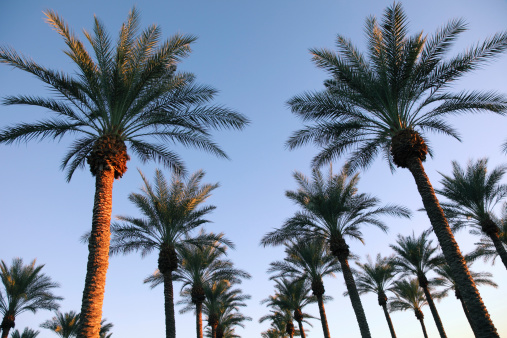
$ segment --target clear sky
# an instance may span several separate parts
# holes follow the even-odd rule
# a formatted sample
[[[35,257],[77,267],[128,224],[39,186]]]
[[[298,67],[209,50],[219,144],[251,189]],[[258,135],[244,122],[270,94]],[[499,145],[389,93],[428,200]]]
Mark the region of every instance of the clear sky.
[[[228,152],[231,162],[191,149],[175,147],[192,172],[201,168],[206,171],[205,182],[220,182],[221,186],[208,201],[218,209],[210,216],[214,223],[207,227],[208,231],[224,232],[237,246],[229,255],[238,267],[248,271],[254,277],[240,286],[251,297],[242,313],[254,319],[236,332],[245,338],[258,337],[270,324],[257,322],[269,310],[258,303],[274,291],[266,271],[271,261],[283,258],[281,248],[263,248],[259,246],[260,238],[297,211],[284,195],[284,191],[297,188],[291,173],[296,170],[310,175],[310,161],[317,151],[311,146],[288,152],[283,145],[290,134],[303,125],[289,111],[285,102],[293,96],[308,90],[320,90],[327,75],[312,64],[308,49],[314,47],[334,48],[336,33],[347,36],[362,50],[365,42],[363,27],[365,18],[370,15],[381,17],[385,7],[392,4],[391,0],[330,1],[272,0],[195,0],[138,1],[143,27],[153,23],[160,25],[166,38],[177,32],[198,35],[192,54],[179,68],[195,73],[199,82],[212,85],[220,90],[216,102],[235,109],[249,117],[253,123],[243,131],[217,132],[215,140]],[[35,258],[46,267],[42,270],[62,285],[55,293],[64,297],[60,311],[80,311],[88,248],[79,242],[79,237],[90,229],[94,188],[94,180],[87,169],[77,172],[70,183],[66,183],[65,174],[59,169],[61,160],[73,139],[67,136],[59,144],[47,141],[0,147],[1,166],[0,221],[1,236],[0,258],[9,263],[18,256],[28,262]],[[59,13],[83,39],[82,28],[91,29],[95,13],[105,24],[114,37],[135,2],[131,0],[87,1],[37,0],[14,1],[0,0],[0,45],[9,45],[47,67],[73,73],[73,64],[63,53],[64,41],[44,22],[43,9],[52,9]],[[152,290],[141,281],[156,269],[157,254],[144,258],[132,254],[110,258],[103,315],[114,324],[114,337],[162,337],[164,333],[163,287]],[[413,180],[406,169],[390,173],[386,163],[379,159],[362,175],[360,190],[380,197],[382,202],[403,204],[414,211],[413,220],[386,219],[391,231],[387,235],[374,228],[364,229],[366,246],[358,242],[351,242],[351,249],[364,260],[367,254],[391,254],[389,247],[398,233],[408,235],[429,228],[426,214],[415,211],[423,206]],[[463,142],[437,135],[429,136],[436,156],[426,162],[427,172],[435,187],[439,187],[440,172],[449,174],[452,159],[465,165],[467,160],[489,157],[491,167],[507,162],[499,147],[507,140],[505,117],[480,114],[454,118],[449,121],[460,130]],[[410,21],[410,31],[431,33],[452,18],[464,17],[470,28],[458,41],[455,53],[506,28],[507,4],[504,0],[404,1],[404,7]],[[359,337],[359,331],[349,300],[342,296],[345,288],[342,276],[324,280],[327,294],[335,297],[326,307],[332,337]],[[493,266],[481,262],[472,266],[475,271],[491,271],[500,288],[480,287],[482,297],[501,336],[507,336],[507,273],[500,261]],[[139,189],[141,180],[136,167],[152,179],[157,163],[144,165],[134,158],[128,163],[129,171],[114,185],[113,215],[138,215],[127,199],[128,194]],[[507,92],[507,54],[457,83],[456,87]],[[37,79],[0,64],[0,97],[17,94],[52,95]],[[473,337],[458,300],[451,295],[437,304],[448,337]],[[362,299],[373,337],[389,337],[387,323],[374,295],[366,295]],[[0,106],[0,126],[25,121],[34,121],[48,114],[44,109]],[[391,314],[398,337],[423,337],[413,312]],[[35,327],[52,316],[47,310],[36,314],[26,313],[16,318],[16,328]],[[195,321],[191,312],[176,317],[178,338],[194,337]],[[476,239],[464,231],[456,236],[463,252],[470,252]],[[429,337],[439,335],[427,306],[424,310]],[[324,337],[319,322],[313,319],[308,338]],[[40,338],[52,337],[49,331],[41,329]],[[316,304],[307,311],[318,316]],[[334,163],[335,169],[344,164],[341,160]]]

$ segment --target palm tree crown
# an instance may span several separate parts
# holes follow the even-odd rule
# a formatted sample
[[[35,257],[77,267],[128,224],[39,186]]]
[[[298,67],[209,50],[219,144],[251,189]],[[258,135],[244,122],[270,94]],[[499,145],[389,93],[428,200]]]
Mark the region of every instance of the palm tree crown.
[[[36,338],[40,333],[41,332],[37,331],[27,328],[25,328],[21,334],[20,331],[16,330],[14,330],[11,336],[11,338]]]
[[[4,316],[0,327],[2,330],[2,338],[6,338],[10,329],[14,327],[16,316],[26,311],[36,312],[40,309],[49,310],[56,310],[59,306],[58,301],[64,298],[57,296],[52,293],[52,289],[59,287],[58,283],[52,281],[50,277],[41,272],[44,265],[40,265],[36,266],[36,260],[33,260],[29,265],[24,265],[22,258],[14,258],[10,267],[2,260],[0,266],[0,279],[4,287],[4,292],[0,292],[0,313]]]
[[[63,338],[68,338],[75,337],[78,332],[78,327],[80,316],[80,314],[73,311],[66,313],[62,313],[57,311],[52,319],[46,321],[40,325],[40,327],[51,330],[59,336]]]

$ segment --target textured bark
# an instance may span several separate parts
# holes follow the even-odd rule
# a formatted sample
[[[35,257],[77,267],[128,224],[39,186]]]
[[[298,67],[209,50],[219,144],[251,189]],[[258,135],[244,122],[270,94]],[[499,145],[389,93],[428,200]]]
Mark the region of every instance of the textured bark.
[[[499,237],[498,233],[493,233],[495,234],[490,234],[490,237],[496,249],[496,250],[500,257],[503,263],[507,270],[507,252],[504,245],[503,244]]]
[[[327,320],[322,294],[318,295],[316,295],[318,302],[319,309],[323,331],[324,337],[327,338],[331,338],[328,325]]]
[[[89,251],[86,279],[83,294],[81,312],[81,326],[77,338],[99,338],[100,324],[102,317],[102,310],[108,264],[110,240],[110,227],[112,208],[112,193],[114,178],[114,170],[109,169],[98,172],[96,176],[96,188],[94,202],[92,221],[92,229],[88,245]]]
[[[294,326],[292,322],[290,322],[286,324],[286,331],[288,334],[290,338],[293,338],[294,336],[295,331]]]
[[[499,337],[496,329],[483,302],[478,290],[471,276],[466,263],[461,253],[457,243],[452,233],[446,218],[435,194],[432,186],[424,170],[421,160],[414,157],[408,162],[408,167],[414,178],[424,206],[442,250],[447,263],[450,267],[454,278],[459,288],[462,292],[464,302],[469,310],[474,328],[474,331],[478,333],[477,337],[482,338]]]
[[[12,314],[5,313],[4,317],[0,326],[0,328],[2,331],[2,338],[7,338],[9,333],[10,329],[15,327],[15,316]]]
[[[356,317],[360,330],[362,338],[371,338],[371,336],[369,328],[359,295],[357,289],[354,278],[347,259],[342,256],[337,258],[339,259],[341,265],[345,282],[349,295]]]
[[[167,271],[163,273],[164,283],[164,298],[165,316],[166,334],[166,338],[175,338],[176,336],[175,320],[174,303],[173,283],[172,276],[172,271]]]
[[[424,292],[427,301],[431,311],[433,317],[441,338],[445,338],[447,337],[444,330],[443,325],[440,318],[434,302],[430,292],[429,291],[428,286],[428,282],[425,276],[423,274],[421,279],[420,277],[419,279],[419,283]]]
[[[211,325],[212,331],[212,338],[216,338],[217,325]]]
[[[396,336],[393,325],[391,320],[390,315],[387,309],[387,305],[385,304],[384,304],[380,306],[382,306],[382,307],[388,324],[391,335],[392,338],[396,338]]]
[[[474,335],[477,336],[477,335],[474,330],[471,320],[470,315],[466,307],[466,306],[461,297],[457,298],[459,299],[463,309],[466,317],[471,327],[472,331],[474,331]]]
[[[202,318],[202,304],[203,303],[200,302],[196,303],[196,328],[197,338],[203,338]]]

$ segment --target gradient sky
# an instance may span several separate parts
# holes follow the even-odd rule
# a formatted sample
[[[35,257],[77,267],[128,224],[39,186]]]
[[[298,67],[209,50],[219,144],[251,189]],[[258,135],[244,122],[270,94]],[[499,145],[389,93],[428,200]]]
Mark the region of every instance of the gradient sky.
[[[381,17],[385,7],[392,4],[392,0],[326,1],[167,0],[138,2],[143,28],[153,23],[160,25],[165,39],[178,32],[198,35],[192,54],[179,68],[196,74],[198,82],[212,85],[221,91],[215,102],[233,108],[249,117],[253,123],[245,130],[216,133],[216,140],[226,151],[232,160],[222,160],[196,150],[175,147],[191,172],[201,168],[206,171],[205,182],[221,182],[208,203],[218,206],[206,230],[225,233],[237,246],[228,257],[254,277],[240,286],[251,297],[242,313],[254,319],[236,332],[245,338],[258,337],[270,324],[257,322],[269,310],[258,303],[274,291],[266,271],[271,261],[283,258],[281,248],[261,248],[258,243],[265,233],[280,225],[298,209],[284,196],[284,191],[297,188],[291,174],[295,170],[310,174],[310,160],[317,150],[310,146],[289,152],[283,147],[288,136],[303,125],[290,112],[285,103],[290,98],[307,90],[320,90],[327,75],[312,64],[308,49],[314,47],[333,48],[337,32],[348,37],[362,50],[365,43],[363,27],[365,18],[370,15]],[[62,296],[61,312],[79,311],[87,259],[87,247],[79,242],[79,237],[90,228],[95,181],[87,169],[77,172],[68,184],[59,164],[73,138],[66,136],[60,143],[47,141],[0,147],[2,187],[0,195],[1,259],[10,264],[13,257],[22,257],[27,263],[36,257],[39,264],[45,264],[43,271],[62,285],[55,293]],[[0,4],[0,45],[9,45],[47,67],[73,73],[75,68],[62,51],[66,48],[62,39],[44,21],[43,9],[52,9],[59,13],[82,39],[82,27],[91,31],[94,15],[99,16],[114,37],[135,2],[131,0],[101,1],[26,0],[17,2],[2,0]],[[114,338],[162,337],[165,333],[162,286],[152,290],[141,281],[156,269],[157,254],[141,259],[137,254],[110,258],[103,315],[114,324]],[[367,254],[391,254],[389,246],[398,234],[418,234],[430,226],[426,214],[415,211],[423,206],[413,180],[407,170],[390,171],[380,157],[362,176],[360,190],[377,196],[385,203],[403,204],[415,212],[412,220],[385,219],[391,228],[388,236],[375,228],[364,229],[366,246],[358,242],[350,243],[351,249],[364,260]],[[429,135],[435,156],[424,164],[435,187],[439,187],[440,173],[449,173],[453,159],[465,166],[467,160],[488,157],[491,167],[507,162],[499,147],[507,138],[505,117],[479,114],[453,118],[449,121],[460,130],[463,142],[437,135]],[[464,17],[470,28],[458,41],[455,53],[506,28],[507,4],[504,0],[405,1],[404,7],[410,21],[411,35],[421,30],[430,34],[450,19]],[[324,280],[327,295],[335,297],[326,306],[332,337],[359,337],[359,331],[349,300],[342,296],[345,289],[342,275]],[[473,266],[474,271],[491,271],[500,288],[481,287],[481,295],[501,336],[507,336],[507,272],[499,261],[493,266],[480,261]],[[143,164],[134,158],[128,163],[129,171],[114,185],[113,215],[138,215],[126,196],[142,187],[137,167],[152,179],[157,163]],[[459,82],[455,89],[495,90],[507,94],[507,58],[505,54]],[[52,95],[40,81],[22,72],[0,64],[0,97],[18,94]],[[458,300],[451,295],[437,304],[448,337],[473,337]],[[389,331],[375,295],[365,295],[362,299],[373,338],[389,337]],[[34,121],[48,115],[42,108],[0,106],[0,126],[26,121]],[[398,337],[423,337],[413,312],[397,312],[391,316]],[[36,315],[25,313],[16,318],[16,328],[36,327],[53,315],[47,311],[39,311]],[[192,312],[176,317],[177,337],[193,337],[195,330]],[[464,231],[456,236],[463,252],[471,251],[476,238]],[[425,306],[426,324],[430,338],[438,335],[429,308]],[[313,319],[308,338],[324,337],[319,322]],[[40,338],[53,337],[49,330],[41,329]],[[318,317],[316,304],[307,311]],[[334,163],[336,170],[344,164],[341,160]]]

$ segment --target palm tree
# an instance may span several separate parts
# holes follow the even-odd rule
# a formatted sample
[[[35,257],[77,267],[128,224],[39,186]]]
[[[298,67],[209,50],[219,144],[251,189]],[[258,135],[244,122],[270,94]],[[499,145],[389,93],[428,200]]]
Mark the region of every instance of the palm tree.
[[[439,276],[430,280],[430,284],[437,286],[444,287],[444,289],[437,293],[437,297],[442,298],[447,296],[450,291],[454,291],[456,298],[460,301],[468,321],[473,331],[474,329],[471,322],[470,314],[464,302],[463,298],[457,286],[457,284],[448,265],[444,264],[433,269],[433,271]],[[493,274],[486,272],[476,272],[469,270],[477,286],[478,285],[487,285],[495,287],[499,287],[491,278]],[[468,266],[471,266],[473,262],[468,259]]]
[[[387,321],[392,338],[397,338],[394,329],[387,307],[387,299],[386,292],[390,291],[391,285],[396,274],[396,271],[394,266],[392,257],[381,257],[379,253],[376,258],[376,262],[372,262],[370,256],[367,257],[368,263],[355,262],[361,268],[356,274],[356,281],[358,292],[359,294],[374,293],[378,295],[378,304],[382,307]]]
[[[64,298],[56,296],[52,293],[52,289],[59,287],[58,283],[52,281],[50,277],[41,272],[44,265],[40,265],[36,266],[36,260],[33,260],[29,265],[24,265],[22,258],[14,258],[10,267],[2,260],[0,264],[0,279],[4,287],[4,292],[0,292],[0,314],[4,315],[0,327],[2,330],[1,338],[7,338],[11,328],[14,328],[16,316],[26,311],[30,311],[36,313],[38,309],[51,310],[56,310],[59,306],[58,301]]]
[[[233,263],[229,260],[223,259],[221,256],[225,254],[226,248],[216,241],[215,243],[197,248],[195,245],[183,244],[178,248],[178,254],[181,260],[180,268],[173,273],[173,280],[183,282],[181,289],[181,294],[184,298],[176,304],[187,304],[187,307],[180,311],[182,313],[195,309],[196,317],[196,329],[198,338],[203,338],[202,321],[202,304],[205,299],[204,286],[215,281],[224,280],[240,283],[242,278],[252,278],[249,274],[242,270],[234,268]],[[158,270],[153,275],[145,279],[144,283],[150,283],[151,289],[163,282],[163,277]],[[199,236],[205,235],[202,231]]]
[[[409,280],[411,281],[403,280],[395,281],[391,290],[397,297],[390,299],[390,311],[403,311],[411,309],[413,310],[416,317],[420,322],[423,332],[425,338],[428,338],[424,322],[424,315],[421,309],[423,305],[427,305],[426,299],[416,279]]]
[[[286,255],[283,261],[279,261],[271,263],[268,272],[276,272],[274,278],[288,275],[293,277],[307,280],[311,282],[311,287],[313,294],[317,299],[323,332],[325,338],[331,338],[330,334],[324,305],[324,301],[332,298],[328,296],[324,296],[325,290],[322,278],[328,275],[334,277],[335,272],[342,271],[339,263],[335,257],[329,254],[324,241],[319,238],[314,238],[310,240],[303,240],[287,243],[285,251]]]
[[[206,298],[203,304],[203,311],[207,316],[208,325],[211,327],[212,334],[212,338],[217,338],[217,330],[221,317],[225,312],[232,311],[238,311],[239,307],[243,307],[247,305],[243,302],[251,297],[251,296],[242,294],[242,290],[238,289],[233,289],[230,282],[222,280],[223,281],[218,281],[211,284],[206,284],[204,288]]]
[[[156,169],[154,187],[150,184],[146,177],[141,173],[144,184],[141,193],[131,193],[128,198],[141,212],[145,218],[118,216],[116,218],[124,223],[112,223],[111,228],[113,236],[111,246],[111,254],[121,253],[125,254],[135,251],[140,251],[143,257],[155,250],[159,252],[158,268],[163,278],[166,321],[166,338],[175,338],[174,298],[173,293],[173,272],[177,270],[179,265],[178,249],[184,244],[197,246],[218,243],[224,243],[232,247],[234,244],[223,238],[222,234],[202,234],[194,238],[188,235],[195,229],[208,222],[204,217],[216,208],[212,206],[200,207],[218,186],[218,184],[200,184],[205,172],[199,171],[191,175],[186,182],[182,179],[180,174],[174,174],[170,185],[165,179],[161,171]]]
[[[253,320],[249,317],[245,316],[241,313],[227,304],[222,304],[226,307],[221,310],[216,331],[216,338],[239,338],[241,337],[235,334],[235,327],[239,326],[240,327],[245,328],[243,322]],[[206,337],[212,337],[212,329],[208,328],[206,331]]]
[[[91,237],[89,244],[89,254],[81,314],[83,323],[80,337],[97,337],[100,328],[103,295],[108,262],[113,181],[120,178],[126,171],[129,157],[126,144],[143,161],[156,160],[176,170],[184,172],[184,166],[179,156],[167,146],[166,142],[174,142],[204,150],[221,157],[227,157],[223,150],[212,141],[210,130],[226,128],[241,129],[249,122],[243,115],[222,106],[209,104],[217,92],[214,88],[196,84],[192,73],[176,73],[176,65],[191,52],[190,45],[196,40],[196,36],[176,34],[161,44],[161,32],[158,26],[152,25],[143,31],[139,31],[140,13],[134,8],[121,28],[117,44],[111,40],[102,22],[95,18],[93,33],[85,32],[86,39],[92,47],[95,58],[85,49],[84,44],[70,29],[60,16],[52,11],[45,12],[48,22],[63,38],[68,48],[66,53],[77,66],[77,74],[73,76],[46,68],[19,54],[10,47],[0,47],[0,62],[34,75],[59,94],[56,99],[23,95],[6,97],[3,102],[8,105],[26,105],[42,107],[56,113],[55,117],[34,123],[22,123],[4,128],[0,133],[0,143],[27,142],[33,139],[60,139],[69,133],[79,135],[62,161],[62,168],[68,168],[66,180],[70,180],[75,170],[89,164],[92,175],[96,177]]]
[[[14,330],[11,336],[11,338],[36,338],[39,334],[41,332],[26,328],[25,328],[21,334],[18,330]]]
[[[444,254],[446,260],[459,280],[465,302],[473,315],[475,327],[486,337],[499,337],[469,272],[422,163],[431,152],[426,141],[426,132],[438,132],[459,139],[457,131],[445,120],[446,116],[471,112],[488,111],[502,114],[507,108],[506,96],[492,92],[466,91],[451,93],[448,89],[453,82],[496,57],[507,49],[507,33],[498,34],[453,57],[446,57],[458,35],[467,29],[464,20],[453,20],[431,36],[424,36],[422,32],[410,37],[407,31],[408,21],[400,3],[395,3],[386,9],[381,24],[373,16],[366,19],[367,53],[363,54],[345,37],[338,35],[337,40],[338,52],[322,49],[310,49],[315,64],[329,73],[331,79],[325,81],[323,91],[305,93],[294,97],[288,101],[291,111],[305,121],[315,122],[292,134],[287,143],[288,149],[294,149],[306,144],[313,143],[322,149],[312,162],[314,166],[320,166],[349,153],[348,161],[352,169],[367,168],[381,152],[393,171],[396,166],[408,169],[414,178],[424,206]]]
[[[387,232],[387,227],[379,218],[384,215],[389,215],[409,218],[410,213],[408,209],[394,205],[378,206],[380,203],[378,199],[363,193],[357,193],[358,173],[350,178],[347,174],[347,165],[338,176],[333,174],[331,169],[326,180],[318,169],[313,169],[313,178],[312,183],[302,174],[297,171],[294,175],[299,187],[298,191],[287,191],[285,195],[303,209],[295,215],[288,219],[281,228],[265,235],[261,242],[264,245],[270,245],[281,244],[296,237],[320,238],[328,243],[330,250],[340,263],[350,299],[358,322],[362,337],[371,337],[368,325],[348,260],[350,255],[349,247],[344,238],[349,237],[363,242],[360,226],[368,224],[374,225]]]
[[[499,236],[501,230],[493,211],[497,204],[507,196],[507,184],[500,183],[507,170],[507,166],[498,166],[488,173],[487,165],[488,159],[481,159],[475,162],[470,161],[465,170],[455,161],[452,162],[453,171],[451,176],[440,174],[444,177],[440,182],[444,188],[435,190],[437,193],[445,197],[451,201],[450,203],[441,203],[447,217],[453,224],[453,230],[458,230],[464,227],[469,227],[475,230],[479,230],[483,234],[488,236],[493,244],[505,267],[507,268],[507,251]]]
[[[416,238],[414,234],[408,237],[398,235],[396,245],[390,245],[397,255],[394,260],[395,266],[406,276],[411,275],[417,277],[418,282],[424,293],[440,335],[443,338],[446,336],[443,326],[429,289],[429,282],[426,276],[428,272],[433,270],[441,265],[443,262],[442,256],[437,256],[437,248],[432,245],[432,241],[428,239],[431,230],[422,232],[421,236]]]
[[[80,314],[73,311],[66,313],[62,313],[57,311],[52,319],[46,321],[40,325],[40,327],[51,330],[59,336],[63,338],[67,338],[76,337],[79,329]]]
[[[113,334],[111,333],[110,332],[113,326],[115,326],[111,323],[108,323],[106,318],[105,318],[101,320],[101,325],[99,333],[99,338],[111,338]]]
[[[265,332],[267,335],[278,338],[285,338],[287,333],[290,338],[292,338],[295,336],[300,336],[299,331],[294,329],[293,320],[293,315],[292,311],[285,309],[281,309],[276,306],[273,306],[273,310],[270,310],[270,314],[260,317],[259,322],[261,323],[267,320],[271,321],[271,328]]]
[[[274,279],[275,283],[275,295],[264,300],[260,303],[268,303],[268,306],[280,308],[280,309],[292,311],[294,319],[298,324],[301,337],[306,338],[306,336],[303,325],[303,320],[310,325],[305,318],[314,318],[314,317],[302,311],[305,306],[309,304],[317,301],[317,299],[310,296],[311,286],[305,279],[289,279],[281,277]]]

